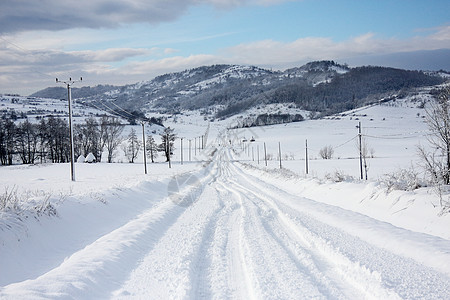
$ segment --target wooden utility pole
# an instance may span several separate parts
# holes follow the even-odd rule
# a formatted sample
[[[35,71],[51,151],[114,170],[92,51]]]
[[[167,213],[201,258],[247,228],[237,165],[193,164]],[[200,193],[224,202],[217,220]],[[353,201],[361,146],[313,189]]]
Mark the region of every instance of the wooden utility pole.
[[[259,145],[257,145],[257,160],[259,166],[260,160],[259,149]]]
[[[189,139],[189,162],[191,162],[191,141],[193,140]]]
[[[183,165],[183,138],[181,138],[181,165]]]
[[[167,133],[166,138],[166,145],[168,152],[168,163],[170,169],[171,167],[171,152],[170,145],[169,136]]]
[[[361,122],[359,122],[359,127],[358,125],[359,133],[358,131],[359,141],[359,147],[360,165],[360,175],[361,181],[364,177],[363,176],[363,171],[362,154],[362,141],[361,126]]]
[[[279,161],[280,169],[282,169],[281,154],[281,144],[279,141]]]
[[[264,141],[264,153],[265,165],[267,168],[267,155],[266,148],[266,144]]]
[[[309,173],[308,158],[308,145],[307,140],[306,138],[305,145],[305,171],[307,175]]]
[[[143,120],[142,122],[143,139],[143,152],[144,168],[145,174],[147,174],[147,167],[146,152],[146,148],[145,131],[145,124]]]

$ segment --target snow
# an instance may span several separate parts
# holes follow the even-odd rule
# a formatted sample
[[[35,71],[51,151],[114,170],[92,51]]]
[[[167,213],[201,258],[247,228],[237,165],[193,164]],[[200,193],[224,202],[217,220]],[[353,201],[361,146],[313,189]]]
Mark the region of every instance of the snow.
[[[19,123],[23,122],[27,120],[32,123],[38,123],[43,118],[49,115],[61,118],[68,119],[68,104],[67,99],[52,99],[16,96],[0,96],[0,112],[9,114],[14,111],[18,118],[16,122]],[[85,104],[73,99],[72,98],[73,110],[74,112],[73,117],[74,123],[82,123],[86,119],[90,117],[99,118],[102,114],[111,115],[110,113],[102,110],[86,106]],[[28,117],[26,119],[22,118],[22,113]]]
[[[19,199],[17,211],[0,211],[0,299],[212,299],[306,299],[450,299],[450,214],[441,214],[437,196],[429,186],[412,191],[388,190],[378,179],[400,168],[418,168],[417,143],[426,144],[427,127],[422,116],[425,112],[412,102],[399,100],[394,103],[370,106],[326,119],[257,128],[231,129],[234,119],[210,123],[207,147],[188,159],[189,141],[206,133],[208,125],[200,114],[180,115],[167,121],[183,139],[184,163],[180,162],[180,140],[177,141],[171,169],[160,157],[157,163],[148,163],[148,174],[145,175],[141,157],[136,163],[112,163],[75,164],[76,182],[70,181],[70,164],[15,165],[0,168],[1,191],[13,189]],[[369,158],[369,181],[359,180],[359,161],[355,143],[360,121],[369,147],[374,147],[374,158]],[[334,159],[319,159],[318,151],[327,144],[335,148]],[[265,166],[262,154],[264,143],[274,158]],[[310,174],[305,174],[305,143],[308,139]],[[50,210],[36,212],[36,204],[46,199]],[[279,143],[284,154],[280,170],[277,156]],[[255,137],[255,142],[241,144],[242,137]],[[344,177],[336,183],[336,170]]]
[[[96,161],[95,155],[94,157],[93,153],[89,153],[85,159],[84,162],[91,163],[92,163]]]

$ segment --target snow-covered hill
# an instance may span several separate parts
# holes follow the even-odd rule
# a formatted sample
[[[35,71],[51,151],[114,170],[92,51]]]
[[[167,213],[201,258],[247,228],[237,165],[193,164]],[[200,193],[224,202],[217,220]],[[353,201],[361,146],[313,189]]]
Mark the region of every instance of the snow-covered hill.
[[[440,84],[445,79],[439,73],[421,72],[378,67],[367,67],[353,68],[330,61],[318,61],[309,63],[303,66],[282,71],[274,71],[252,66],[222,65],[204,66],[180,72],[162,75],[150,80],[119,87],[103,86],[88,88],[73,89],[73,97],[107,110],[120,114],[118,107],[129,112],[137,111],[143,113],[157,112],[164,113],[177,113],[188,110],[200,110],[211,117],[224,118],[238,114],[261,105],[290,103],[301,109],[326,114],[332,114],[367,104],[381,97],[388,97],[401,91],[406,92],[413,88]],[[63,97],[64,89],[60,87],[44,90],[34,94],[34,96],[45,97],[61,94],[58,98]]]
[[[41,98],[5,95],[0,95],[0,116],[13,120],[19,123],[27,120],[32,123],[36,123],[43,118],[50,116],[68,119],[68,105],[67,98],[63,99]],[[97,117],[103,115],[111,115],[109,112],[92,107],[78,101],[73,101],[73,111],[74,123],[83,122],[86,118],[93,117]]]

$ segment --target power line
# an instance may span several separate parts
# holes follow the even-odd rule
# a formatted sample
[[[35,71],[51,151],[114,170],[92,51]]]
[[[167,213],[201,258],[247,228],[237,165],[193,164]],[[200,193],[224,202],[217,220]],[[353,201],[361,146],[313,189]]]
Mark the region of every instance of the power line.
[[[124,112],[133,117],[135,117],[135,115],[118,106],[118,105],[113,102],[109,102]]]
[[[128,117],[118,112],[117,110],[110,107],[104,102],[100,102],[103,106],[107,108],[110,112],[107,111],[99,107],[93,102],[89,103],[89,104],[95,107],[100,110],[118,115],[123,118],[127,119]],[[137,116],[132,113],[124,109],[113,102],[107,102],[110,103],[125,113],[131,117],[135,118]]]
[[[380,139],[395,140],[407,139],[418,138],[424,136],[428,136],[432,135],[431,133],[427,133],[427,134],[418,135],[404,136],[379,136],[369,135],[363,134],[362,136],[370,138]]]
[[[333,148],[335,149],[339,148],[352,141],[358,137],[358,135],[357,135],[353,137],[349,140]]]
[[[100,102],[102,105],[108,109],[109,109],[110,113],[117,115],[125,119],[127,119],[127,117],[117,111],[118,110],[113,109],[105,104],[104,102]],[[103,111],[107,112],[107,111],[96,106],[99,109]]]

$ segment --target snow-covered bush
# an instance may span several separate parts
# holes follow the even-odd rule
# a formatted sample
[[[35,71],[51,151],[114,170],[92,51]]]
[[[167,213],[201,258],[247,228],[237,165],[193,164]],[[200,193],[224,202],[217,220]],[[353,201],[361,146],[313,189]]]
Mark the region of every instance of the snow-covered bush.
[[[420,180],[417,172],[412,168],[407,169],[401,169],[393,173],[389,174],[385,174],[383,178],[381,179],[381,183],[386,186],[388,192],[395,190],[412,191],[426,185],[426,183]]]
[[[344,174],[342,171],[336,170],[332,173],[329,173],[325,174],[325,178],[328,180],[335,182],[353,181],[354,179],[354,177]]]
[[[88,154],[85,159],[84,162],[89,163],[97,162],[96,161],[96,159],[93,153],[92,152]]]
[[[30,214],[35,217],[43,215],[55,216],[57,213],[55,206],[50,202],[51,195],[47,193],[39,192],[27,192],[19,194],[16,187],[6,187],[4,191],[0,196],[0,213],[2,213],[11,214],[15,215]],[[0,218],[2,215],[0,214]]]
[[[17,188],[15,187],[10,188],[6,187],[3,193],[4,194],[0,194],[0,212],[10,211],[14,211],[18,209],[19,207],[19,198],[17,194]]]

